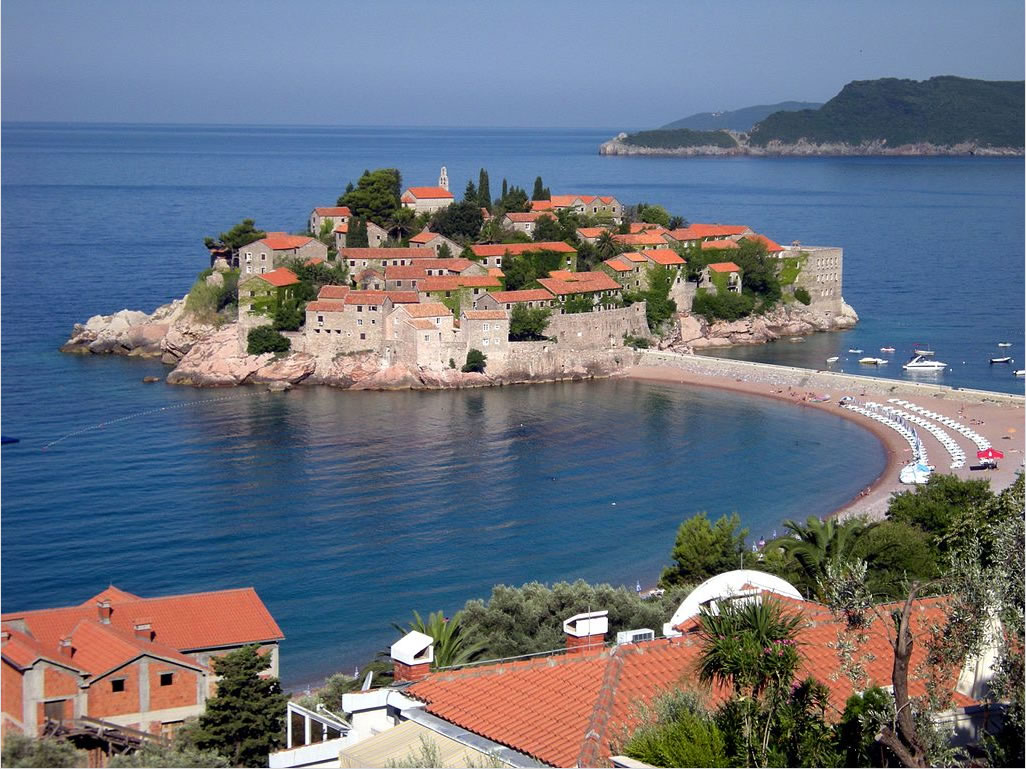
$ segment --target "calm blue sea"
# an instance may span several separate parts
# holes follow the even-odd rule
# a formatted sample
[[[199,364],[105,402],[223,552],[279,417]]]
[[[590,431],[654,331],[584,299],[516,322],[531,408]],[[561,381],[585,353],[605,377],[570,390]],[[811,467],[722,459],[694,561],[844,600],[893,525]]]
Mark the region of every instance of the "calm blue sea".
[[[412,609],[454,611],[468,598],[487,595],[493,583],[582,578],[628,584],[652,582],[665,560],[680,519],[696,511],[740,512],[754,536],[768,535],[787,517],[826,513],[852,497],[883,469],[884,453],[871,435],[832,415],[709,390],[623,381],[439,393],[347,393],[318,389],[274,395],[253,389],[214,391],[141,384],[142,377],[167,371],[152,361],[66,356],[55,352],[76,321],[125,307],[148,309],[183,294],[208,259],[201,241],[249,215],[267,229],[299,230],[312,206],[330,204],[366,168],[397,165],[408,183],[433,184],[444,163],[457,190],[484,165],[495,192],[503,179],[528,187],[539,172],[553,190],[610,192],[627,201],[659,202],[693,221],[743,222],[775,239],[845,247],[845,296],[864,318],[858,330],[747,352],[761,359],[811,365],[839,349],[927,343],[956,366],[943,382],[1021,392],[1008,369],[993,370],[984,362],[1006,339],[1023,358],[1023,162],[1015,159],[668,159],[599,157],[595,149],[609,131],[44,125],[2,125],[0,412],[3,433],[23,440],[2,450],[3,610],[78,603],[110,582],[145,595],[254,585],[284,629],[282,678],[295,685],[356,664],[394,639],[389,622],[407,620]]]

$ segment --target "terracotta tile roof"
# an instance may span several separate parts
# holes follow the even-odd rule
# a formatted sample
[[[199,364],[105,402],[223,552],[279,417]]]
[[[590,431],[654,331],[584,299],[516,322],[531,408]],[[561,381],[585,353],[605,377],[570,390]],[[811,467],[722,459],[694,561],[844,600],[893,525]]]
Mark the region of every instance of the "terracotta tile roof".
[[[504,310],[465,310],[460,314],[470,320],[506,320],[508,317]]]
[[[500,278],[504,278],[505,274],[501,268],[497,267],[488,267],[488,275],[493,277]]]
[[[532,211],[550,211],[553,207],[551,200],[532,200],[531,205]]]
[[[403,194],[404,199],[411,195],[414,199],[453,199],[453,195],[450,191],[440,187],[434,186],[425,186],[423,187],[409,187]]]
[[[493,292],[489,295],[501,303],[511,303],[533,301],[546,301],[552,299],[553,295],[545,289],[526,289],[509,291]]]
[[[323,313],[340,312],[344,312],[345,308],[345,302],[340,300],[333,301],[329,300],[320,300],[307,303],[305,310],[307,312],[318,312]]]
[[[349,232],[349,222],[341,222],[343,223],[336,224],[333,229],[333,232],[345,234]]]
[[[529,212],[507,212],[504,217],[515,223],[527,223],[534,222],[543,215],[547,216],[549,215],[539,211],[533,211]]]
[[[666,241],[659,233],[650,230],[644,232],[629,234],[614,234],[614,239],[622,243],[629,245],[665,245]]]
[[[431,232],[426,229],[415,235],[409,239],[409,243],[427,243],[438,237],[444,237],[439,234]]]
[[[418,282],[418,291],[432,291],[453,290],[465,287],[494,288],[502,285],[498,278],[490,275],[447,275],[445,276],[428,276]]]
[[[732,262],[725,262],[721,263],[714,263],[707,265],[710,270],[721,273],[740,272],[740,267]]]
[[[426,277],[428,269],[443,270],[457,274],[472,266],[475,263],[465,259],[453,258],[455,259],[419,259],[409,265],[386,265],[385,270],[385,276],[387,280]]]
[[[768,253],[777,253],[781,252],[785,249],[777,243],[765,236],[760,234],[751,235],[743,237],[742,240],[751,240],[759,242],[765,245]]]
[[[68,658],[61,655],[57,647],[49,648],[45,647],[34,638],[5,623],[4,628],[10,635],[9,640],[3,642],[2,649],[2,657],[20,670],[29,667],[38,660],[42,659],[79,670],[83,672],[88,672]]]
[[[318,264],[324,263],[327,261],[323,258],[319,257],[312,257],[304,263],[304,266],[314,266]]]
[[[421,301],[419,295],[416,291],[396,291],[395,290],[385,292],[394,304],[400,304],[404,305],[417,304]]]
[[[258,278],[276,287],[283,287],[297,284],[301,281],[291,270],[285,267],[279,267],[269,272],[253,276],[254,278]]]
[[[577,234],[581,237],[587,239],[594,239],[599,237],[604,232],[610,231],[605,227],[582,227],[577,229]]]
[[[5,622],[22,618],[31,635],[47,648],[57,649],[58,642],[69,633],[83,619],[95,620],[98,616],[97,600],[111,600],[111,626],[131,632],[138,618],[143,617],[151,621],[158,642],[181,651],[212,647],[283,639],[283,634],[252,587],[238,589],[151,598],[140,598],[107,590],[78,606],[22,612],[7,612],[0,617]]]
[[[626,252],[619,255],[620,259],[635,263],[645,263],[648,261],[645,256],[638,252]]]
[[[497,244],[482,244],[472,245],[471,249],[475,255],[482,257],[489,256],[501,256],[508,252],[512,255],[538,251],[547,251],[565,253],[576,253],[576,249],[562,241],[544,242]]]
[[[351,290],[349,286],[335,285],[323,285],[319,291],[317,296],[318,300],[344,299]]]
[[[391,299],[394,304],[415,303],[419,302],[419,295],[414,291],[355,290],[351,290],[345,298],[346,306],[359,305],[382,305],[386,299]]]
[[[276,232],[274,233],[267,233],[266,237],[256,242],[263,243],[273,250],[288,250],[297,249],[314,240],[311,237],[291,235],[284,233]]]
[[[366,247],[341,248],[339,252],[341,256],[351,259],[369,259],[400,258],[412,258],[418,255],[424,249],[396,248]],[[433,253],[429,251],[428,256],[433,257]]]
[[[657,264],[670,266],[671,265],[682,265],[687,263],[682,257],[671,249],[660,248],[662,249],[652,249],[644,252],[644,256]]]
[[[133,630],[126,630],[113,625],[105,625],[94,619],[82,619],[70,633],[73,653],[70,662],[95,676],[106,673],[144,654],[171,660],[195,669],[206,670],[210,669],[194,659],[165,644],[136,638]]]
[[[629,232],[632,234],[636,234],[645,231],[655,231],[662,234],[668,231],[661,225],[653,223],[641,222],[631,222],[629,225]]]
[[[384,279],[384,271],[375,267],[367,267],[356,273],[355,278],[357,282],[376,278]]]
[[[424,302],[426,303],[410,304],[403,305],[403,310],[412,318],[430,318],[452,316],[451,310],[443,304],[439,302]]]
[[[596,651],[469,667],[460,670],[436,672],[405,690],[407,694],[426,703],[427,711],[454,724],[525,753],[553,766],[606,766],[612,738],[637,724],[637,706],[652,701],[658,694],[678,686],[707,691],[709,706],[715,707],[730,695],[725,687],[704,688],[697,679],[701,644],[693,634],[670,640],[663,639]],[[841,673],[837,645],[842,624],[821,604],[779,599],[790,610],[801,610],[803,624],[797,635],[801,660],[796,678],[815,677],[829,689],[828,722],[839,719],[849,694],[873,684],[890,685],[893,655],[880,619],[869,625],[866,642],[857,653],[869,676],[857,686]],[[916,603],[912,628],[917,637],[910,669],[916,670],[925,658],[928,626],[944,622],[944,599],[926,599]],[[909,677],[911,696],[925,695],[925,678],[914,674]],[[972,704],[972,699],[956,693],[955,700],[958,705]],[[948,681],[954,687],[956,675]]]
[[[349,217],[352,215],[350,209],[345,206],[336,206],[334,207],[316,207],[314,210],[317,215],[324,217],[331,217],[342,216]]]
[[[571,273],[569,277],[550,277],[556,273],[552,272],[549,278],[539,278],[538,283],[555,295],[564,295],[586,293],[611,290],[620,290],[620,285],[605,272],[589,272]]]
[[[629,272],[634,269],[632,266],[625,263],[616,258],[610,258],[602,262],[611,268],[619,272]]]
[[[739,245],[734,240],[714,240],[710,241],[701,241],[701,250],[734,250],[739,248]]]
[[[435,330],[438,328],[434,322],[427,318],[409,318],[405,320],[406,324],[414,328],[421,330]]]

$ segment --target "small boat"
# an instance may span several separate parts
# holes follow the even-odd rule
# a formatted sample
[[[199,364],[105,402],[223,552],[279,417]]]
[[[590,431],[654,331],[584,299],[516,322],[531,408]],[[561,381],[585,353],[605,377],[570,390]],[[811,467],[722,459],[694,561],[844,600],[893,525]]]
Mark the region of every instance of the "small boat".
[[[863,349],[850,349],[849,348],[848,353],[856,354],[859,354],[863,353]]]
[[[1026,376],[1026,369],[1015,370],[1014,375],[1017,377],[1022,377]]]
[[[999,357],[991,358],[990,361],[991,364],[1006,364],[1011,362],[1010,356]]]
[[[826,358],[826,363],[831,364],[836,362],[839,360],[839,356],[834,356]]]
[[[7,436],[0,436],[0,443],[5,444],[11,444],[20,442],[20,438],[13,437]]]
[[[927,349],[914,348],[914,355],[919,356],[927,357],[935,355],[934,351]]]
[[[880,350],[882,352],[892,353],[896,351],[894,347],[881,347]]]
[[[903,369],[907,371],[940,371],[947,367],[947,364],[940,361],[932,360],[921,354],[917,354],[907,363],[903,365]]]
[[[1005,342],[1001,342],[996,345],[999,347],[1011,347],[1011,343]]]
[[[872,365],[883,365],[889,362],[884,359],[876,357],[864,357],[859,359],[859,364]]]
[[[801,343],[805,341],[805,337],[791,337],[788,341],[792,343]]]

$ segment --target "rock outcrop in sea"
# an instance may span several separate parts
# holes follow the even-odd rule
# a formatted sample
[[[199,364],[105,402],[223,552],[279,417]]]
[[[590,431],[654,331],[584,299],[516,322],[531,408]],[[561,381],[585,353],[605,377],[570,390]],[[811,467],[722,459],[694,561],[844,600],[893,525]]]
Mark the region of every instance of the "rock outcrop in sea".
[[[83,324],[76,324],[68,341],[60,348],[63,352],[83,354],[111,354],[155,358],[174,367],[165,379],[169,384],[208,387],[260,384],[283,390],[301,384],[332,386],[343,389],[399,390],[404,389],[447,389],[551,381],[576,380],[610,376],[633,364],[637,355],[631,348],[620,347],[601,350],[567,350],[555,344],[547,354],[532,356],[530,363],[508,365],[502,373],[472,373],[453,369],[435,370],[388,362],[374,352],[328,355],[306,353],[248,355],[240,350],[238,323],[226,323],[219,326],[200,321],[186,311],[184,298],[158,308],[151,314],[126,309],[108,316],[95,315]],[[679,314],[672,333],[660,342],[660,348],[688,352],[707,347],[765,343],[783,337],[850,328],[859,320],[854,310],[845,304],[840,315],[830,316],[793,304],[775,308],[768,313],[731,321],[709,323],[699,316]]]

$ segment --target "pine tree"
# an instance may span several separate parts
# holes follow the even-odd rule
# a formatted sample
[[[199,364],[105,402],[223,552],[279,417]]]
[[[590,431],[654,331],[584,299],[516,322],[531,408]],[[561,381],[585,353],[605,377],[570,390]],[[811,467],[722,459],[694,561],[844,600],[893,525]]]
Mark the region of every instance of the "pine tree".
[[[503,200],[507,197],[508,191],[508,185],[507,180],[503,177],[501,192],[501,198],[499,198]]]
[[[477,202],[478,198],[478,191],[472,180],[468,180],[464,195],[464,201],[471,202]]]
[[[492,205],[492,201],[490,193],[489,175],[486,169],[482,168],[479,173],[478,194],[481,207],[491,210]]]
[[[369,244],[366,219],[354,218],[350,222],[349,232],[347,236],[346,243],[347,247],[354,248],[367,248]]]
[[[545,190],[543,186],[542,176],[537,176],[535,180],[532,196],[532,200],[543,200],[548,199],[545,195]]]
[[[196,744],[200,749],[214,750],[228,757],[232,766],[260,767],[266,766],[268,753],[280,746],[288,698],[282,691],[277,677],[260,678],[259,673],[269,667],[269,658],[258,654],[258,645],[251,645],[213,660],[213,667],[219,677],[216,695],[207,702],[206,710],[200,718],[196,736]]]

